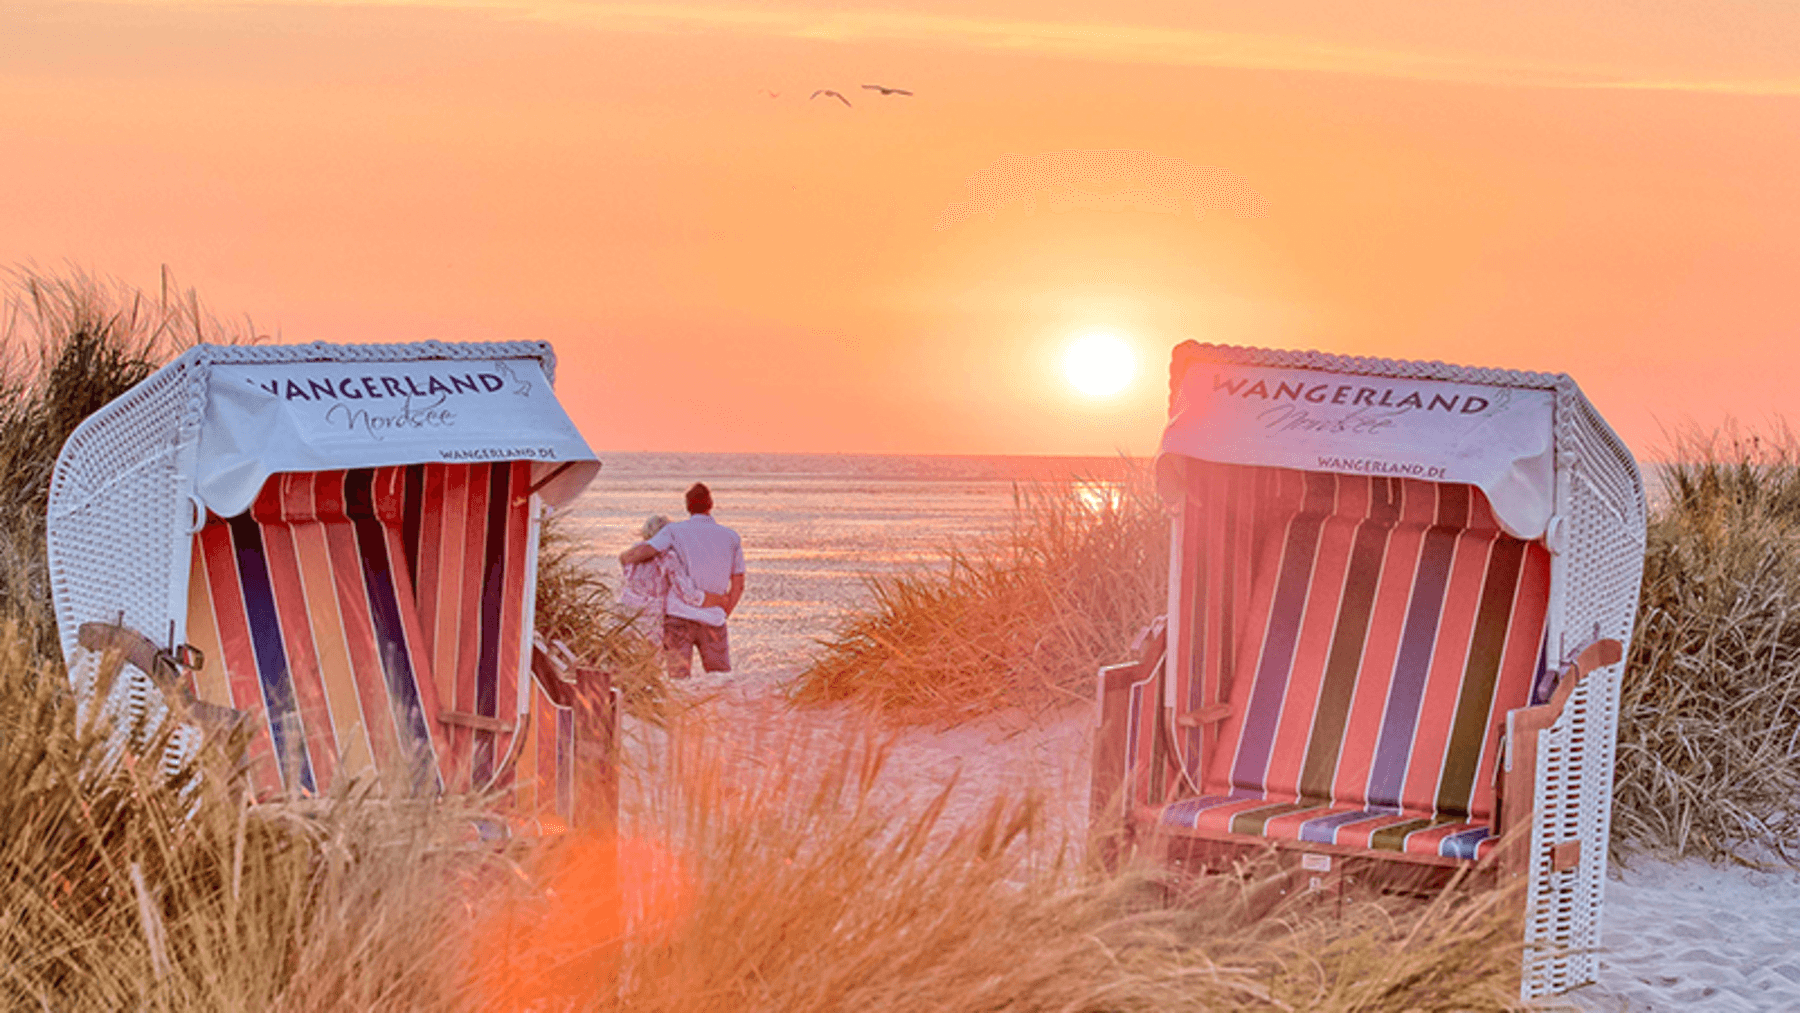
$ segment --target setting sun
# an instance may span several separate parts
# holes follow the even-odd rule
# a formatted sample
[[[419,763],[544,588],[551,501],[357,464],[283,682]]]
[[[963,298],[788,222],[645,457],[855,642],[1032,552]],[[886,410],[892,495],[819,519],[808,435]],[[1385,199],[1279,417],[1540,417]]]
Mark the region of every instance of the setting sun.
[[[1081,393],[1091,396],[1106,396],[1118,393],[1130,382],[1136,371],[1136,357],[1130,346],[1116,335],[1104,333],[1086,335],[1074,342],[1065,353],[1064,370],[1068,381]]]

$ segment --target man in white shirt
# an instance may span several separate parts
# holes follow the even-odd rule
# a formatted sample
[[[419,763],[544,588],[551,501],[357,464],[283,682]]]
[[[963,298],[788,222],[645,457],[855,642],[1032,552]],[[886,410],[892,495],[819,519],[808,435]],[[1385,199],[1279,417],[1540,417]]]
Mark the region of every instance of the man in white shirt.
[[[689,676],[693,651],[697,647],[706,672],[730,672],[726,621],[743,594],[746,568],[739,534],[711,518],[713,503],[709,487],[697,482],[685,493],[689,519],[663,526],[653,537],[628,549],[618,558],[626,566],[649,561],[666,552],[676,553],[697,588],[705,593],[704,604],[698,608],[670,594],[664,610],[663,639],[665,665],[672,679]]]

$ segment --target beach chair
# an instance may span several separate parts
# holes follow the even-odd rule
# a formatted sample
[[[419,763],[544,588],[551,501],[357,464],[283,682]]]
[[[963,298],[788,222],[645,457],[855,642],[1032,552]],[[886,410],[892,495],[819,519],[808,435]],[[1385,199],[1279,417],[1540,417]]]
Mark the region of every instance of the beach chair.
[[[1170,418],[1156,466],[1159,491],[1173,515],[1168,614],[1141,638],[1135,661],[1101,671],[1092,794],[1097,835],[1106,845],[1213,856],[1272,846],[1314,884],[1345,868],[1423,872],[1474,865],[1524,882],[1522,995],[1530,999],[1594,980],[1606,862],[1622,650],[1630,638],[1644,559],[1645,505],[1637,462],[1567,376],[1184,343],[1173,353]]]
[[[377,782],[388,797],[495,791],[521,826],[550,829],[610,822],[615,793],[610,760],[618,713],[608,676],[533,635],[539,525],[546,510],[570,502],[600,467],[553,394],[554,354],[547,343],[425,344],[195,347],[79,425],[58,457],[48,501],[47,540],[56,618],[79,701],[91,700],[102,654],[116,649],[126,664],[101,701],[121,729],[153,730],[172,718],[181,723],[166,763],[181,763],[203,736],[248,727],[248,779],[260,799],[326,795],[349,778]]]

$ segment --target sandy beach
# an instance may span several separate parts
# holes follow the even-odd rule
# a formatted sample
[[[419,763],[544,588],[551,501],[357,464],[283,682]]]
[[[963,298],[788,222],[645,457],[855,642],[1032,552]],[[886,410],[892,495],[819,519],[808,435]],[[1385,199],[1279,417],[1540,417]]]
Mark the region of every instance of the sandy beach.
[[[1738,866],[1718,866],[1695,860],[1665,862],[1638,857],[1622,868],[1614,864],[1607,884],[1603,926],[1604,949],[1600,981],[1569,996],[1582,1010],[1612,1013],[1693,1010],[1739,1013],[1800,1010],[1800,871],[1778,866],[1765,871]]]

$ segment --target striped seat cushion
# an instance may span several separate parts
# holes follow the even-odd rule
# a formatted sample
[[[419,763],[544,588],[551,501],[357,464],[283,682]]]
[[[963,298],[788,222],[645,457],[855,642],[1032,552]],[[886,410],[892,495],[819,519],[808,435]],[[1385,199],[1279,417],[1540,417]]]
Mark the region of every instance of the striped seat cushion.
[[[1177,714],[1225,716],[1219,721],[1190,720],[1177,736],[1186,770],[1202,797],[1179,802],[1163,815],[1170,826],[1464,857],[1473,856],[1494,813],[1493,769],[1507,710],[1526,705],[1540,664],[1549,582],[1549,556],[1540,543],[1517,540],[1500,529],[1481,490],[1467,485],[1190,462],[1180,540],[1179,629],[1171,648]]]
[[[198,695],[260,716],[250,747],[252,783],[263,794],[324,792],[342,776],[377,772],[390,791],[413,794],[482,786],[512,745],[509,731],[442,722],[444,711],[469,713],[508,726],[514,719],[528,585],[526,463],[424,465],[272,476],[245,515],[210,519],[195,538],[187,637],[208,660],[196,677]]]
[[[1423,817],[1356,806],[1273,798],[1261,793],[1241,792],[1233,795],[1210,795],[1179,801],[1163,807],[1160,815],[1163,827],[1206,835],[1233,834],[1468,860],[1484,858],[1497,842],[1488,823],[1445,817]]]

